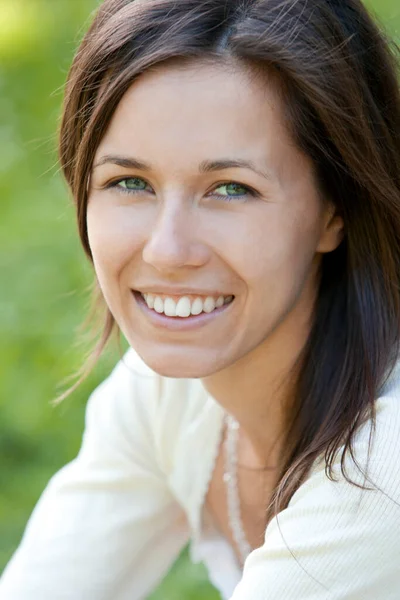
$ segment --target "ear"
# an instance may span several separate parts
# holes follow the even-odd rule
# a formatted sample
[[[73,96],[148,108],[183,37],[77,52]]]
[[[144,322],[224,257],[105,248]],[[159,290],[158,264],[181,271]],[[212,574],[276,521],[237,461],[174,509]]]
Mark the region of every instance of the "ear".
[[[327,253],[336,249],[340,244],[344,237],[344,222],[342,217],[338,213],[335,206],[332,204],[328,204],[324,210],[322,221],[322,230],[319,242],[315,252]]]

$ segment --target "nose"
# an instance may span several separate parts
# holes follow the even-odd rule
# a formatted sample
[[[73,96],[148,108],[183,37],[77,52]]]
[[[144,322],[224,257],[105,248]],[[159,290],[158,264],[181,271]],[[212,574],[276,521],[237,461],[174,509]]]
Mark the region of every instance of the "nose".
[[[171,272],[182,267],[196,267],[204,265],[208,261],[209,254],[206,245],[198,239],[198,233],[192,208],[184,207],[181,203],[174,206],[163,206],[158,213],[153,227],[144,245],[142,255],[144,261],[159,271],[166,271]]]

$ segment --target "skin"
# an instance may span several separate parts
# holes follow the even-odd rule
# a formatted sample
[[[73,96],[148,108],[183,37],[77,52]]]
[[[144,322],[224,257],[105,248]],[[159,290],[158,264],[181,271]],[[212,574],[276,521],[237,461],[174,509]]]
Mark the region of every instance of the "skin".
[[[168,65],[146,72],[127,90],[96,153],[91,179],[87,217],[89,240],[96,272],[105,300],[129,343],[152,369],[165,376],[201,378],[206,388],[241,424],[241,462],[253,466],[279,463],[280,445],[293,384],[288,375],[309,334],[316,292],[318,269],[323,253],[336,249],[343,236],[343,222],[331,205],[321,199],[316,187],[311,160],[295,147],[284,122],[282,102],[271,80],[255,78],[241,66],[199,63]],[[137,306],[130,290],[162,284],[215,290],[236,296],[231,308],[203,328],[187,332],[172,332],[154,328]],[[266,177],[249,169],[236,167],[200,174],[200,162],[228,158],[250,160]],[[134,157],[151,165],[149,172],[110,164],[96,166],[104,155]],[[129,183],[138,192],[125,194],[116,188],[106,189],[108,182],[122,178],[141,178]],[[254,197],[242,185],[255,191]]]

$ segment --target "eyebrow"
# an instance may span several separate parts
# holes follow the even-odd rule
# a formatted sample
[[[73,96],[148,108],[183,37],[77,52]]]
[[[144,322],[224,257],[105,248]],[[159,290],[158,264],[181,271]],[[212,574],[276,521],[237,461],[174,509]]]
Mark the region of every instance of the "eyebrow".
[[[202,161],[199,166],[199,173],[206,173],[234,168],[245,168],[251,170],[262,177],[270,181],[274,178],[271,172],[262,170],[256,167],[252,161],[241,159],[230,159],[226,159],[214,160],[213,161],[209,160]],[[115,155],[103,155],[93,167],[94,169],[106,164],[114,164],[127,169],[134,169],[148,172],[152,170],[150,165],[133,157],[126,157]]]

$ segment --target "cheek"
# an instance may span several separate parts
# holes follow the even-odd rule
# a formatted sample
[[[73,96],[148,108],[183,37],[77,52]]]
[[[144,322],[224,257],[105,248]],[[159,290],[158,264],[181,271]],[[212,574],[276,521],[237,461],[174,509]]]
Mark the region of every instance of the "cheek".
[[[105,295],[109,295],[111,287],[117,283],[124,269],[129,263],[139,250],[141,242],[139,234],[141,228],[138,226],[138,222],[129,211],[106,206],[100,202],[93,201],[88,205],[87,216],[87,226],[89,243],[92,253],[94,266],[99,283]]]
[[[247,231],[244,230],[242,239],[247,241],[241,245],[240,251],[235,250],[235,259],[238,270],[249,287],[265,297],[270,297],[276,294],[280,296],[299,290],[311,267],[318,239],[318,225],[315,219],[292,211],[283,209],[282,206],[274,205],[268,212],[252,222]]]

